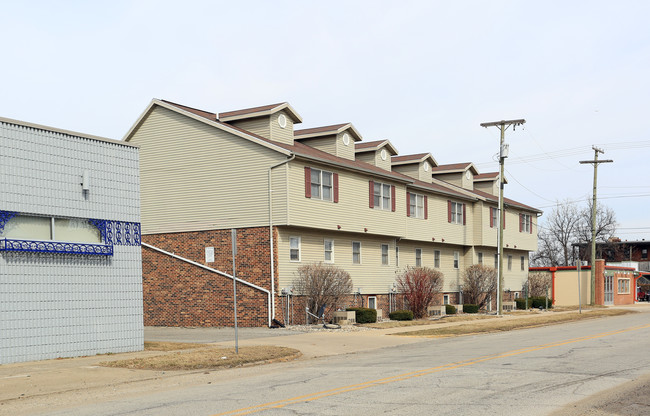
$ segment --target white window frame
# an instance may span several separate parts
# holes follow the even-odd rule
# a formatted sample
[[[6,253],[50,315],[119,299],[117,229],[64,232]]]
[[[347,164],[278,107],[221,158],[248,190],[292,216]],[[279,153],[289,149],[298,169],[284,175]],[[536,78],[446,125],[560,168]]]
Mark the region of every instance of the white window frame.
[[[434,250],[434,268],[440,268],[441,260],[441,251],[439,250]]]
[[[481,252],[477,252],[477,264],[478,264],[482,265],[483,263],[483,253]]]
[[[362,256],[361,252],[362,248],[361,242],[357,241],[353,241],[352,244],[352,264],[362,264]],[[358,245],[358,252],[355,252],[355,245]],[[357,255],[359,261],[355,261],[355,255]]]
[[[463,207],[464,203],[462,203],[451,201],[451,223],[463,225]]]
[[[373,182],[373,208],[378,209],[392,211],[392,201],[391,199],[392,189],[391,185],[380,182]]]
[[[499,263],[499,257],[498,253],[495,253],[494,256],[494,268],[497,269],[498,269]]]
[[[492,219],[492,228],[498,228],[498,208],[490,207],[490,211]]]
[[[448,294],[444,294],[443,297],[443,305],[448,305],[449,303],[449,296]]]
[[[425,196],[420,194],[413,193],[409,193],[409,216],[415,218],[424,219],[425,217],[424,213],[425,207]]]
[[[314,168],[310,168],[310,190],[312,199],[319,199],[325,201],[333,201],[333,195],[334,191],[333,187],[334,175],[332,172]],[[325,198],[325,191],[328,190],[329,194],[329,198]],[[329,178],[329,185],[325,185],[325,178]]]
[[[521,214],[522,218],[521,219],[522,224],[521,228],[521,232],[524,233],[531,233],[532,223],[532,216],[529,214]]]
[[[525,271],[525,258],[524,256],[520,256],[521,267],[521,271]]]
[[[324,262],[327,263],[334,263],[334,240],[332,239],[324,239]],[[330,247],[328,251],[328,243]],[[328,260],[328,253],[330,258]]]
[[[420,248],[416,248],[415,251],[415,267],[422,267],[422,249]]]
[[[369,296],[368,299],[368,308],[373,309],[377,309],[377,297],[375,296]],[[374,303],[374,307],[370,305],[372,301]]]
[[[381,264],[384,265],[390,265],[389,262],[389,244],[381,244]]]
[[[398,267],[399,267],[399,246],[395,246],[395,266]]]
[[[512,255],[508,255],[507,258],[507,269],[508,271],[512,271],[512,261],[513,257]]]
[[[290,236],[289,239],[290,262],[301,262],[301,237],[297,236]],[[297,259],[293,258],[294,250],[297,254]],[[293,242],[297,242],[297,248],[293,247],[294,246]]]
[[[453,266],[454,269],[459,269],[460,267],[460,254],[458,251],[454,251],[453,254],[454,255]]]

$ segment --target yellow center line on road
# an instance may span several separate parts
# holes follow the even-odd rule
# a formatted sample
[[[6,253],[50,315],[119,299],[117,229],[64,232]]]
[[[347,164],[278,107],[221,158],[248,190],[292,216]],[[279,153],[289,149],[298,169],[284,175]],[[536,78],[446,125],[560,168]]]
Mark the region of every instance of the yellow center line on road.
[[[643,329],[650,328],[650,324],[646,324],[608,332],[601,333],[594,335],[581,337],[524,348],[496,354],[488,355],[425,369],[351,385],[331,389],[295,397],[229,411],[212,415],[213,416],[238,415],[246,415],[263,411],[275,408],[281,408],[291,404],[302,402],[308,402],[348,392],[360,390],[375,386],[406,380],[413,378],[444,371],[451,370],[476,364],[500,358],[504,358],[556,347],[605,337],[609,336]]]

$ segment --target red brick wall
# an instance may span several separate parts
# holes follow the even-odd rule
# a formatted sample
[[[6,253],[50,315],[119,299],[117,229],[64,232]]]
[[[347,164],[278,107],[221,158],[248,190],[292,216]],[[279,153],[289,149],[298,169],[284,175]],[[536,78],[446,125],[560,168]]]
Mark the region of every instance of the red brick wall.
[[[143,246],[143,276],[144,324],[153,326],[234,326],[233,299],[233,285],[232,280],[147,248]],[[232,275],[231,230],[212,230],[210,231],[144,235],[143,242]],[[270,259],[269,230],[265,227],[237,229],[237,277],[270,290]],[[268,294],[240,283],[237,287],[238,307],[238,326],[266,326],[268,322]],[[215,247],[215,263],[205,263],[205,247]],[[274,244],[277,244],[277,232],[274,232]]]

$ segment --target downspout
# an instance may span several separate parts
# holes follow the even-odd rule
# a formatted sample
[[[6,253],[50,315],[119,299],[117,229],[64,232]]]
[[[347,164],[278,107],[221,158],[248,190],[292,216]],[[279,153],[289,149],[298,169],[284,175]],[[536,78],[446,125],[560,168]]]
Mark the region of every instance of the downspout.
[[[150,249],[174,258],[185,262],[227,278],[234,279],[238,282],[263,292],[267,294],[268,304],[268,325],[271,326],[271,294],[268,290],[254,284],[232,276],[232,275],[223,272],[183,257],[179,256],[143,242],[141,242],[141,245]]]
[[[268,168],[268,189],[269,211],[269,227],[270,249],[271,286],[271,293],[270,297],[271,303],[270,307],[271,315],[270,320],[275,318],[275,281],[274,247],[273,228],[273,222],[272,215],[273,211],[272,200],[271,177],[272,169],[284,165],[295,159],[295,154],[292,154],[291,157],[283,161]]]

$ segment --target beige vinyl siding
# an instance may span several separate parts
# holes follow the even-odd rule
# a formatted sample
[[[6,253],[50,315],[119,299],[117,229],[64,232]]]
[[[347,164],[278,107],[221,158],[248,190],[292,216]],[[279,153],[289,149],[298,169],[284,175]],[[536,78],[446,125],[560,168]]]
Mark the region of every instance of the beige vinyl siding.
[[[278,234],[278,255],[279,289],[291,287],[300,266],[313,263],[324,262],[324,239],[334,240],[334,265],[347,271],[353,280],[354,290],[361,288],[362,294],[380,294],[388,292],[399,275],[409,266],[415,266],[415,248],[422,248],[422,265],[433,268],[434,264],[434,250],[441,250],[441,266],[439,270],[444,274],[443,290],[448,291],[457,291],[464,268],[472,262],[467,259],[468,250],[462,247],[411,241],[398,241],[393,238],[341,232],[329,232],[291,227],[280,227]],[[301,262],[290,262],[289,237],[301,237]],[[352,242],[361,242],[361,264],[352,264]],[[389,265],[382,265],[381,244],[387,244],[389,248]],[[453,269],[453,251],[460,251],[460,269]],[[395,244],[399,245],[400,266],[395,265]]]
[[[335,135],[329,135],[327,136],[310,138],[304,139],[300,139],[299,142],[306,145],[314,148],[320,150],[329,154],[336,155],[336,151],[337,145],[336,141],[337,139]]]
[[[247,131],[263,137],[269,139],[271,138],[270,124],[270,120],[269,116],[262,116],[264,117],[259,117],[247,119],[228,121],[230,122],[227,123]]]
[[[498,196],[498,184],[494,181],[486,181],[484,182],[474,182],[473,187],[474,185],[474,189],[496,196]]]
[[[420,164],[409,164],[407,165],[393,165],[391,170],[401,173],[410,177],[418,180],[422,180],[426,182],[431,182],[431,178],[430,173],[426,179],[422,179],[420,171],[424,169],[420,169]]]
[[[490,227],[490,214],[491,208],[497,209],[497,206],[489,203],[482,202],[481,213],[482,218],[481,231],[481,238],[476,240],[475,240],[477,245],[497,247],[498,228],[498,224],[493,224],[493,227]]]
[[[366,235],[338,232],[326,232],[297,228],[283,228],[278,229],[278,256],[279,290],[284,287],[291,287],[300,266],[313,263],[324,262],[324,239],[330,239],[334,241],[334,265],[343,269],[350,273],[355,290],[360,287],[363,294],[387,293],[396,278],[395,255],[395,240],[391,238],[385,238]],[[289,237],[301,237],[301,262],[289,262]],[[352,241],[361,242],[361,264],[352,264]],[[389,244],[389,265],[381,265],[381,244]]]
[[[530,251],[537,251],[537,219],[535,213],[520,211],[513,207],[508,207],[506,210],[506,226],[504,230],[504,247],[507,245],[512,248],[516,246],[518,249],[522,249]],[[526,213],[531,215],[532,227],[532,233],[519,231],[519,213]]]
[[[447,182],[460,187],[463,187],[463,180],[464,172],[458,172],[460,173],[438,174],[434,174],[433,178]]]
[[[504,249],[503,267],[504,285],[503,289],[506,290],[517,291],[521,291],[528,275],[528,252],[520,250]],[[523,255],[525,259],[525,270],[521,272],[520,261],[520,257]],[[508,270],[508,255],[512,256],[512,270]]]
[[[285,111],[280,111],[270,116],[270,139],[276,141],[288,144],[293,145],[294,137],[294,123],[292,119],[289,114]],[[281,127],[278,122],[278,118],[281,114],[285,115],[286,119],[286,124],[285,129]]]
[[[473,225],[474,217],[473,212],[474,208],[472,202],[464,200],[445,197],[441,195],[437,195],[433,197],[430,195],[428,199],[429,213],[429,222],[431,225],[425,228],[414,229],[410,227],[408,233],[410,239],[413,236],[431,241],[432,236],[438,241],[444,238],[446,244],[469,245],[473,245]],[[448,200],[466,204],[466,225],[456,224],[448,222]],[[429,237],[424,239],[423,229],[430,233]]]
[[[473,206],[473,240],[474,244],[481,244],[483,238],[484,224],[487,219],[488,226],[489,228],[489,208],[488,210],[485,209],[485,205],[483,201],[477,201],[472,204]],[[488,215],[486,217],[486,210]]]
[[[355,160],[355,141],[350,131],[344,131],[336,135],[336,151],[335,155],[349,160]],[[346,133],[350,136],[349,139],[349,144],[346,146],[343,141],[343,137]]]
[[[156,106],[129,141],[140,146],[142,230],[143,234],[241,227],[268,225],[268,167],[287,158],[283,155],[246,140],[166,109]],[[278,224],[286,221],[286,190],[286,177],[279,171],[274,173],[276,192],[274,196],[274,219]]]
[[[467,170],[470,172],[470,176],[469,180],[466,176],[467,171],[462,174],[462,188],[472,190],[474,186],[473,185],[473,180],[474,176],[471,170]]]
[[[364,228],[368,229],[367,233],[384,235],[401,236],[404,230],[404,222],[406,217],[405,198],[405,188],[403,184],[393,182],[377,177],[335,169],[330,166],[295,161],[290,163],[289,170],[289,182],[291,186],[289,190],[289,224],[297,226],[320,228],[324,230],[337,230],[338,224],[344,232],[364,232]],[[339,203],[306,198],[304,186],[304,166],[339,173]],[[369,208],[369,180],[380,182],[396,186],[396,211],[375,209]]]
[[[376,165],[376,161],[375,159],[376,155],[375,152],[364,152],[360,153],[356,153],[356,160],[359,161],[367,163],[372,165]]]

